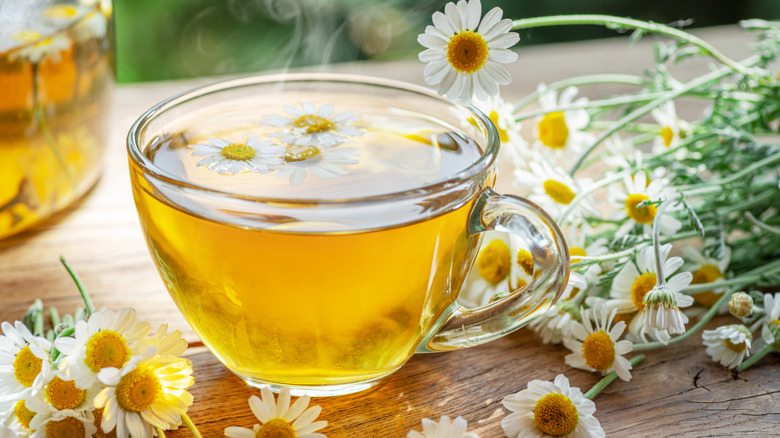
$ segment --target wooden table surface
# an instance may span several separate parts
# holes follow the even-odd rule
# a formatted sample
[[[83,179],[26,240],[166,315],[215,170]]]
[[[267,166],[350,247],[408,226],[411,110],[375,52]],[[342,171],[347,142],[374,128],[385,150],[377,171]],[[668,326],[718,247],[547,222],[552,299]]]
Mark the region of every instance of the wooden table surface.
[[[132,122],[151,105],[173,94],[207,82],[208,78],[172,82],[122,85],[115,90],[105,174],[93,190],[73,206],[37,228],[0,242],[0,321],[18,320],[36,297],[64,312],[72,312],[79,302],[77,291],[58,260],[61,254],[78,271],[98,308],[136,307],[140,318],[156,325],[163,322],[182,330],[189,341],[197,340],[173,304],[157,274],[142,237],[132,199],[126,162],[125,137]],[[585,392],[600,379],[597,375],[571,368],[564,363],[565,347],[542,345],[529,330],[522,330],[481,347],[441,354],[414,356],[404,367],[371,390],[349,396],[313,399],[323,409],[320,418],[330,423],[323,431],[328,437],[405,437],[409,430],[421,430],[420,419],[463,416],[469,423],[469,429],[484,438],[504,436],[499,423],[509,412],[500,405],[503,396],[522,390],[530,379],[551,379],[561,372]],[[705,354],[699,334],[680,344],[647,353],[647,359],[634,369],[632,382],[615,382],[596,398],[597,416],[608,436],[780,436],[780,370],[776,355],[767,356],[755,366],[737,376],[717,365]],[[604,40],[531,47],[519,47],[520,60],[511,66],[514,82],[502,90],[505,99],[514,100],[534,90],[539,82],[547,83],[586,73],[638,73],[652,65],[650,40],[630,46],[624,37]],[[222,436],[225,426],[249,427],[256,422],[246,402],[249,396],[260,392],[243,384],[202,347],[186,353],[194,364],[194,404],[188,412],[205,437]],[[411,60],[330,66],[326,70],[370,74],[421,83],[423,64]],[[736,27],[706,29],[695,32],[737,60],[745,56],[748,38]],[[690,64],[678,72],[681,79],[707,70],[704,62]],[[621,90],[602,86],[581,90],[585,95],[597,96]],[[682,117],[697,117],[696,109],[682,106],[677,110]],[[190,436],[185,428],[167,435],[173,437]],[[498,188],[513,191],[505,175]]]

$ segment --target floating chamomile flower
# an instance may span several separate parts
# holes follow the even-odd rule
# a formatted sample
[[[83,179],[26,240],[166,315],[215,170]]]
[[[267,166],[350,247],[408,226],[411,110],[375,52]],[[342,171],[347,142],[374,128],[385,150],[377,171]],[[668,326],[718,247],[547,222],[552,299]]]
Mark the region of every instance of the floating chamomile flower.
[[[438,422],[425,418],[422,419],[423,432],[411,431],[407,434],[407,438],[480,438],[476,433],[466,433],[467,427],[467,421],[461,417],[458,417],[454,420],[450,420],[449,416],[441,416],[440,422]]]
[[[632,343],[627,340],[618,340],[626,328],[626,323],[622,321],[617,322],[611,329],[612,321],[616,313],[616,308],[609,312],[596,312],[592,310],[585,309],[581,311],[582,324],[576,321],[572,322],[571,334],[574,336],[563,340],[564,345],[573,352],[565,357],[565,362],[573,367],[590,371],[596,371],[606,375],[614,370],[619,378],[628,382],[631,378],[631,363],[621,355],[632,351]],[[590,321],[593,316],[595,325],[594,327]],[[600,315],[600,320],[595,320]]]
[[[193,384],[191,361],[187,359],[171,356],[158,356],[156,347],[151,347],[141,355],[134,357],[122,368],[105,368],[97,375],[100,382],[106,386],[94,398],[94,408],[103,409],[101,427],[103,432],[108,433],[115,428],[116,438],[150,438],[155,435],[153,429],[169,430],[178,427],[181,423],[182,417],[193,402],[193,396],[185,390]]]
[[[629,326],[630,339],[635,342],[647,342],[647,334],[660,341],[665,342],[670,339],[669,334],[666,330],[656,330],[647,326],[647,314],[645,306],[645,295],[655,288],[657,284],[658,275],[655,258],[654,248],[650,246],[642,249],[636,257],[636,263],[629,262],[625,264],[615,277],[610,292],[610,298],[607,302],[607,307],[617,309],[618,314],[628,314],[632,316]],[[672,276],[683,264],[683,259],[679,257],[668,258],[672,244],[661,245],[660,251],[662,271],[668,288],[676,292],[680,291],[690,283],[692,276],[688,271]],[[677,303],[678,307],[684,307],[692,303],[692,299],[688,301],[681,301]]]
[[[56,63],[60,61],[61,57],[61,52],[70,48],[72,43],[70,39],[62,33],[56,33],[50,36],[45,36],[36,30],[28,29],[22,29],[12,33],[10,36],[12,40],[22,44],[20,48],[11,50],[8,56],[9,61],[25,61],[36,64],[47,58]]]
[[[565,211],[579,193],[587,188],[592,182],[587,179],[574,180],[560,168],[554,168],[545,161],[540,163],[536,162],[529,163],[530,172],[520,169],[515,169],[514,174],[516,184],[533,188],[531,192],[527,198],[538,204],[550,214],[556,220]],[[590,198],[580,199],[568,218],[579,218],[586,212],[595,215],[599,215]]]
[[[53,438],[57,437],[80,438],[92,438],[97,429],[93,424],[93,418],[91,413],[83,413],[75,410],[68,409],[55,412],[39,422],[37,427],[34,432],[30,435],[30,438]],[[35,421],[40,413],[33,420]]]
[[[310,399],[307,395],[300,397],[290,406],[291,398],[289,388],[283,388],[280,392],[277,401],[269,388],[265,387],[261,391],[262,399],[254,395],[249,398],[249,404],[252,411],[261,424],[255,424],[252,429],[237,427],[227,427],[223,433],[229,438],[283,437],[308,438],[325,438],[324,434],[315,432],[327,426],[327,421],[314,421],[321,412],[321,406],[312,406],[307,409]]]
[[[27,327],[20,321],[16,321],[14,325],[4,321],[1,326],[3,334],[0,338],[0,403],[15,400],[25,399],[41,387],[43,378],[51,368],[49,353],[51,344],[47,339],[33,335]]]
[[[268,134],[271,137],[279,137],[282,143],[306,147],[313,146],[320,148],[330,148],[348,142],[351,137],[363,135],[364,131],[353,126],[359,118],[350,111],[334,114],[334,106],[330,104],[324,104],[318,110],[311,102],[303,102],[301,110],[292,106],[285,106],[285,111],[293,117],[270,115],[265,117],[259,124],[284,128],[280,131]]]
[[[153,338],[145,338],[151,329],[150,325],[146,322],[136,322],[136,310],[127,308],[115,313],[109,310],[103,310],[93,313],[87,321],[78,321],[75,326],[75,337],[60,337],[55,342],[56,348],[67,356],[59,363],[59,368],[68,379],[73,379],[79,387],[88,387],[97,382],[97,375],[103,368],[121,368],[130,361],[131,357],[142,353],[156,342]]]
[[[706,347],[706,353],[715,361],[726,367],[733,369],[740,365],[748,354],[751,347],[752,337],[750,330],[745,326],[741,324],[734,324],[730,325],[722,326],[714,330],[704,330],[702,334],[703,343]]]
[[[599,422],[593,415],[596,409],[594,402],[586,398],[579,388],[571,387],[567,378],[563,375],[557,375],[553,382],[537,380],[529,382],[527,388],[517,393],[504,397],[502,404],[513,413],[502,419],[502,427],[506,435],[511,438],[530,437],[557,437],[568,436],[584,438],[604,437],[605,433]]]
[[[626,235],[637,225],[641,226],[644,234],[650,235],[653,223],[657,213],[657,206],[653,205],[639,206],[643,201],[654,202],[670,197],[672,193],[667,193],[664,180],[655,179],[650,182],[645,174],[641,171],[632,175],[626,174],[623,179],[623,191],[612,186],[608,197],[613,205],[629,218],[615,233],[615,237],[618,238]],[[665,213],[660,221],[660,230],[662,234],[668,235],[673,234],[681,228],[682,224],[679,220]]]
[[[731,259],[731,250],[728,246],[724,246],[722,257],[717,258],[706,256],[700,251],[690,246],[683,247],[683,257],[691,264],[687,267],[693,274],[693,278],[691,284],[711,283],[724,278]],[[708,291],[698,292],[691,295],[696,303],[706,307],[710,307],[718,301],[727,288],[723,287]]]
[[[505,67],[499,64],[514,62],[518,54],[508,49],[519,41],[519,35],[510,31],[513,23],[510,19],[502,19],[503,11],[496,6],[481,18],[482,7],[479,0],[461,1],[457,3],[447,3],[444,13],[437,11],[432,16],[433,26],[427,26],[425,32],[417,37],[417,41],[427,49],[419,54],[419,60],[428,63],[425,68],[424,77],[427,84],[436,87],[439,94],[464,103],[470,103],[473,98],[484,100],[499,93],[498,86],[510,83],[511,77]]]
[[[271,167],[283,164],[284,147],[267,140],[262,141],[256,136],[252,136],[244,143],[235,143],[217,138],[210,138],[207,142],[187,146],[193,150],[192,156],[203,156],[207,157],[197,163],[197,166],[208,166],[208,170],[213,170],[223,174],[230,175],[239,173],[246,169],[252,172],[261,173],[271,173]]]
[[[299,185],[303,183],[309,173],[324,179],[332,179],[349,172],[338,166],[352,165],[357,164],[359,154],[355,148],[328,149],[312,145],[306,146],[288,145],[284,157],[284,165],[275,167],[277,177],[289,177],[290,184]]]
[[[677,117],[675,107],[673,101],[667,101],[651,112],[652,116],[661,127],[659,135],[654,140],[654,144],[652,150],[653,154],[660,154],[679,145],[681,141],[681,133],[680,122]]]
[[[584,131],[590,121],[590,117],[585,109],[573,109],[565,110],[566,107],[588,103],[586,98],[574,99],[578,91],[576,87],[569,87],[563,90],[559,96],[554,90],[548,90],[544,84],[540,84],[537,89],[539,103],[543,111],[548,111],[537,123],[535,133],[535,140],[532,146],[534,150],[539,151],[546,156],[557,160],[561,164],[568,163],[573,156],[577,156],[587,148],[594,140],[594,136]]]

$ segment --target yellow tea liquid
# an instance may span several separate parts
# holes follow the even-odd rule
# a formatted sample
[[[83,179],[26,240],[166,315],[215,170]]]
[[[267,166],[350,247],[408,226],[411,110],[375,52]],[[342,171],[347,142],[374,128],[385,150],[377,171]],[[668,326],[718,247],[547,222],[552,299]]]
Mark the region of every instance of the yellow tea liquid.
[[[230,369],[251,381],[291,386],[334,385],[365,381],[387,375],[402,365],[457,295],[478,245],[478,237],[466,234],[466,223],[472,204],[468,199],[452,208],[437,212],[435,206],[417,206],[417,218],[410,215],[388,226],[385,212],[338,220],[324,214],[317,207],[290,209],[290,217],[268,217],[266,227],[207,220],[209,208],[184,194],[169,195],[131,161],[131,172],[136,203],[150,249],[172,298],[203,341]],[[172,135],[173,141],[147,147],[146,156],[169,174],[197,185],[249,195],[274,197],[336,199],[392,193],[440,180],[471,165],[482,153],[473,142],[445,134],[430,134],[441,126],[421,127],[421,121],[395,121],[362,119],[365,133],[334,149],[354,148],[357,163],[342,166],[347,173],[328,180],[309,174],[303,184],[291,185],[287,178],[247,172],[225,176],[195,165],[203,157],[193,157],[187,146],[212,137],[239,140],[274,130],[253,126],[201,134],[189,132]],[[426,140],[441,137],[441,142]]]
[[[63,3],[25,15],[35,18],[28,22],[14,18],[7,23],[0,21],[0,238],[13,234],[28,227],[67,205],[91,186],[98,177],[106,139],[105,113],[108,109],[113,73],[110,63],[110,11]],[[28,2],[18,2],[21,8]]]

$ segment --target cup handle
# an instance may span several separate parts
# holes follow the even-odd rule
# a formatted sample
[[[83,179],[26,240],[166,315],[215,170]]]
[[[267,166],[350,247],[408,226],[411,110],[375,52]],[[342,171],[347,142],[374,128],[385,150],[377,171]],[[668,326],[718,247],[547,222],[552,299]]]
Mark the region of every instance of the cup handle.
[[[534,265],[533,279],[528,286],[510,291],[509,295],[501,299],[476,308],[466,308],[455,302],[418,346],[417,352],[439,352],[467,348],[485,343],[510,333],[522,327],[553,305],[560,296],[568,280],[570,262],[568,249],[560,230],[548,214],[532,202],[516,196],[498,194],[488,187],[477,199],[469,217],[468,232],[473,234],[492,230],[509,233],[524,241],[533,257]]]

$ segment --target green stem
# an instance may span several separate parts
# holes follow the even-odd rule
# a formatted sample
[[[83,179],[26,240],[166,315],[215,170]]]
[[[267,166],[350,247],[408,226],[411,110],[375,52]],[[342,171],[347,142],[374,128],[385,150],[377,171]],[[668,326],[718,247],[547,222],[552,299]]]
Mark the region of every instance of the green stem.
[[[717,180],[709,181],[705,184],[708,186],[722,186],[736,181],[746,176],[755,174],[757,170],[763,167],[780,162],[780,153],[775,154],[754,163],[735,173],[727,177]],[[687,186],[683,185],[676,188],[680,191],[684,191],[693,188],[697,186]]]
[[[587,75],[566,79],[549,84],[545,87],[545,91],[552,91],[573,86],[589,85],[594,84],[614,83],[639,86],[646,86],[648,81],[638,76],[622,74],[597,74],[593,75]],[[537,99],[543,93],[538,90],[529,94],[515,105],[515,111],[521,109]]]
[[[514,20],[512,30],[537,27],[563,25],[595,25],[604,26],[611,29],[618,29],[631,28],[653,33],[664,35],[698,46],[711,56],[732,69],[741,73],[748,73],[747,69],[742,65],[727,57],[713,46],[700,38],[687,32],[668,26],[656,23],[615,16],[592,14],[575,14],[571,15],[547,16]]]
[[[197,427],[192,421],[186,414],[182,414],[182,420],[184,424],[188,427],[192,434],[195,438],[202,438],[202,437]]]
[[[637,95],[633,96],[623,96],[614,98],[590,101],[578,104],[574,104],[567,106],[544,109],[522,114],[515,117],[516,121],[520,121],[554,112],[563,112],[582,109],[599,108],[623,105],[633,103],[649,101],[664,96],[666,92],[657,92]],[[660,129],[655,130],[660,132]]]
[[[593,399],[597,395],[618,377],[615,371],[613,371],[603,378],[595,385],[588,391],[583,396],[588,399]],[[645,355],[641,354],[629,360],[633,368],[635,366],[645,358]]]
[[[771,352],[775,349],[773,343],[766,343],[760,351],[755,354],[751,356],[736,368],[737,371],[743,371],[751,366],[758,361]]]
[[[722,280],[709,283],[702,283],[689,286],[682,291],[689,294],[713,290],[726,286],[744,286],[762,279],[768,274],[771,274],[775,272],[780,272],[780,259],[759,268],[727,280]]]
[[[68,272],[75,283],[78,289],[85,304],[86,312],[86,316],[89,317],[95,311],[94,306],[89,295],[86,290],[80,278],[76,272],[70,267],[63,256],[59,257],[61,262]]]
[[[155,429],[159,438],[165,438],[165,434],[163,430],[161,428],[157,427],[155,427]]]
[[[720,308],[730,297],[734,293],[740,289],[735,288],[723,294],[720,298],[706,313],[701,316],[695,325],[694,325],[684,333],[671,339],[666,343],[658,341],[654,342],[634,344],[632,351],[638,351],[663,347],[683,341],[700,330],[708,322],[715,316]]]
[[[33,105],[33,116],[36,121],[41,132],[54,157],[62,168],[72,189],[76,189],[75,179],[60,152],[57,143],[48,126],[45,119],[38,94],[38,63],[32,63],[32,75],[33,85],[32,89]]]
[[[61,321],[59,314],[56,308],[56,307],[51,306],[49,310],[50,314],[50,319],[52,326],[52,328],[56,330],[56,328],[60,325]]]
[[[574,210],[577,205],[590,194],[597,190],[623,178],[623,173],[618,173],[604,178],[591,186],[586,190],[579,192],[559,217],[557,223],[562,225],[566,219]],[[633,172],[633,167],[628,171]]]

